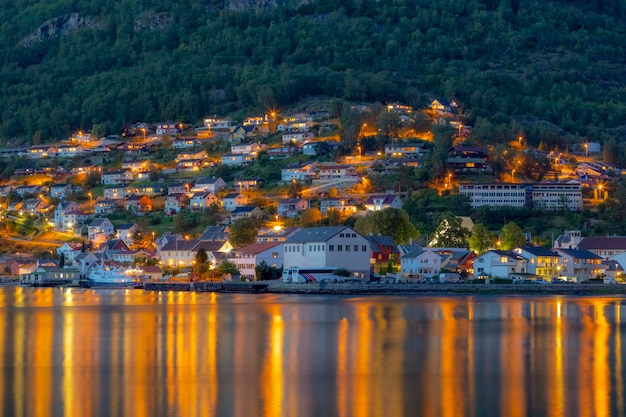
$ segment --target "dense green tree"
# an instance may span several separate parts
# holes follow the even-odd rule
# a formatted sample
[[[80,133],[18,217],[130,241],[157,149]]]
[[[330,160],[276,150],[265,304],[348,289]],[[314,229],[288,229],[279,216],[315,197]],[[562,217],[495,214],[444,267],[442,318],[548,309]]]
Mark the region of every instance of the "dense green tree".
[[[495,239],[495,234],[489,230],[482,224],[479,223],[474,225],[470,235],[467,240],[470,250],[474,251],[477,254],[481,254],[493,246]]]
[[[364,216],[358,217],[355,224],[355,230],[364,235],[375,234],[379,234],[392,237],[396,243],[408,243],[410,239],[419,237],[419,231],[412,225],[406,212],[402,209],[388,208],[383,210],[374,212]]]
[[[517,247],[524,246],[526,241],[525,235],[522,230],[515,222],[510,222],[503,226],[500,239],[501,241],[500,248],[504,250],[510,250]]]
[[[316,225],[322,220],[322,216],[320,210],[314,207],[303,211],[300,216],[299,223],[301,227],[311,227]]]
[[[200,265],[205,264],[208,260],[208,256],[206,250],[203,248],[199,248],[197,252],[195,257],[195,261],[196,265]]]
[[[427,244],[432,247],[466,247],[469,234],[469,232],[466,228],[462,226],[462,219],[454,214],[453,212],[445,212],[438,220],[438,225],[433,235],[432,240]]]
[[[255,242],[255,237],[263,223],[261,219],[254,217],[244,217],[246,218],[237,219],[230,225],[229,240],[233,247],[238,248]]]

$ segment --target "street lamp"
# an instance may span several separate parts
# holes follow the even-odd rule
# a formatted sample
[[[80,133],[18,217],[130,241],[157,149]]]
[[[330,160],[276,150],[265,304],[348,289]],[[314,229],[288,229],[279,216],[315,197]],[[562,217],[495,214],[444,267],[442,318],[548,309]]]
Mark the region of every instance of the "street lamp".
[[[515,182],[515,171],[517,170],[513,169],[512,172],[512,176],[511,174],[512,178],[512,182]]]
[[[585,152],[585,157],[588,158],[588,144],[586,143],[584,144]]]

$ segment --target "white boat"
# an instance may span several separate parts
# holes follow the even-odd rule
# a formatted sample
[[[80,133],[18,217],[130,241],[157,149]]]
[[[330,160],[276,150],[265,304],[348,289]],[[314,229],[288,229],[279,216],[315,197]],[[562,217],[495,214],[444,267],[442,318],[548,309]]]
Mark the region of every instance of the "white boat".
[[[87,276],[86,286],[93,288],[132,288],[141,286],[140,282],[136,280],[132,274],[127,273],[127,271],[123,266],[102,264],[96,264]]]

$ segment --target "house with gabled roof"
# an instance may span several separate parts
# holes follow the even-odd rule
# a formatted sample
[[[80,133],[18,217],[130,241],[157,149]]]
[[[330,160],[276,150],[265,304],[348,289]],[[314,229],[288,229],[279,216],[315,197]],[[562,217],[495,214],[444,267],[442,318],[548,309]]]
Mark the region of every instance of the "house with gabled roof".
[[[193,266],[193,262],[198,251],[193,248],[199,243],[195,240],[179,239],[173,239],[160,248],[158,254],[164,267],[174,268],[189,267]]]
[[[309,206],[307,199],[299,198],[288,198],[279,201],[277,211],[278,215],[284,217],[297,217],[302,211],[307,210]]]
[[[136,187],[136,193],[140,195],[145,195],[150,197],[164,194],[167,192],[167,188],[163,185],[159,184],[143,184],[145,185],[140,185]]]
[[[241,218],[254,217],[262,217],[262,210],[255,206],[244,206],[242,207],[237,207],[231,212],[230,217],[231,222]]]
[[[327,214],[330,209],[336,210],[341,213],[350,215],[357,212],[357,208],[355,200],[351,199],[335,198],[324,198],[320,200],[320,211],[323,215]]]
[[[559,276],[562,267],[561,256],[548,248],[528,246],[524,246],[513,249],[513,251],[527,260],[527,269],[525,272],[537,275],[549,281]]]
[[[281,181],[287,182],[296,181],[305,181],[312,178],[315,175],[313,167],[311,164],[306,165],[298,164],[290,164],[281,169]]]
[[[208,158],[208,154],[206,150],[200,149],[202,150],[190,150],[184,151],[178,154],[176,159],[177,161],[184,160],[203,160],[207,158]]]
[[[371,263],[376,264],[386,264],[390,261],[394,263],[398,263],[400,256],[399,250],[392,237],[389,236],[373,235],[365,236],[370,243],[371,257]]]
[[[233,183],[240,191],[254,189],[261,187],[267,181],[262,178],[258,177],[252,178],[241,178],[235,179]]]
[[[247,205],[248,201],[247,197],[243,194],[234,192],[235,193],[229,193],[222,198],[222,207],[229,211],[233,211],[237,207],[239,207]]]
[[[559,248],[554,251],[562,258],[559,276],[566,277],[568,281],[577,282],[583,282],[600,277],[604,274],[607,266],[603,261],[602,257],[588,250],[566,249]]]
[[[379,211],[383,210],[387,208],[402,208],[402,202],[399,196],[392,194],[378,194],[369,196],[365,204],[366,211]]]
[[[167,213],[169,211],[170,214],[179,212],[186,207],[187,199],[186,194],[180,193],[170,194],[166,196],[164,209]]]
[[[198,239],[199,242],[206,241],[226,241],[228,238],[228,234],[230,230],[229,226],[223,225],[216,225],[214,226],[207,226],[205,230],[202,234]]]
[[[88,227],[88,239],[96,243],[99,243],[105,241],[114,234],[115,229],[111,221],[107,218],[97,218],[92,220]]]
[[[199,139],[195,138],[179,138],[181,139],[176,139],[172,141],[172,148],[175,149],[193,148],[202,146],[202,142]]]
[[[250,280],[254,280],[256,276],[255,272],[255,268],[264,262],[270,267],[279,268],[283,267],[284,254],[282,242],[270,242],[268,243],[255,243],[233,250],[228,260],[236,266],[242,277]]]
[[[490,276],[502,278],[508,278],[513,274],[528,273],[528,260],[520,255],[512,251],[494,250],[490,250],[477,256],[474,260],[474,276]]]
[[[124,169],[115,171],[105,172],[101,174],[101,181],[103,185],[123,185],[128,184],[134,180],[133,176],[132,171]]]
[[[72,192],[72,188],[71,184],[64,183],[60,183],[58,184],[54,184],[50,186],[50,197],[53,198],[64,199]]]
[[[103,189],[103,199],[125,199],[130,196],[135,194],[135,188],[127,186],[119,185],[112,186],[108,186]]]
[[[67,201],[62,201],[55,207],[53,220],[54,218],[55,227],[59,229],[65,229],[64,218],[63,216],[66,212],[78,210],[79,205],[75,202]]]
[[[255,238],[256,243],[278,242],[284,242],[285,240],[301,230],[299,227],[292,226],[284,227],[278,226],[276,227],[267,227],[259,229]]]
[[[350,165],[341,165],[337,164],[335,165],[324,165],[319,167],[318,173],[318,177],[320,181],[325,182],[336,181],[334,180],[350,179],[357,180],[357,173],[356,168]]]
[[[414,247],[414,248],[400,257],[401,273],[404,277],[418,279],[429,279],[439,274],[446,258],[446,256],[440,254],[430,248]]]
[[[213,205],[219,205],[220,201],[214,193],[207,191],[201,192],[194,193],[190,200],[190,209],[193,211],[201,211],[206,209]]]
[[[221,164],[228,166],[235,166],[252,163],[255,159],[253,155],[249,154],[225,154],[221,156]]]
[[[212,177],[210,178],[202,178],[196,181],[192,188],[191,187],[191,192],[198,192],[209,191],[215,194],[216,193],[226,187],[226,182],[220,177]]]
[[[74,210],[72,211],[68,211],[63,214],[63,220],[64,228],[68,230],[74,230],[78,226],[82,225],[86,221],[89,219],[90,215],[80,210]]]
[[[152,199],[148,196],[144,195],[138,196],[140,195],[133,195],[128,197],[125,201],[125,209],[137,212],[142,212],[151,211],[153,207],[153,203]]]
[[[128,250],[128,247],[132,246],[133,240],[133,236],[138,230],[138,225],[131,223],[124,224],[118,225],[115,231],[115,236],[116,234],[117,239],[121,239],[127,247],[126,250]]]
[[[263,135],[262,131],[259,127],[259,125],[239,125],[231,128],[230,134],[231,140],[245,140],[243,139],[258,137]]]
[[[610,236],[608,237],[584,237],[579,243],[577,249],[582,250],[587,250],[605,259],[613,257],[621,253],[626,252],[626,236]]]
[[[351,228],[344,226],[334,227],[316,227],[302,229],[284,241],[284,267],[290,269],[297,268],[301,270],[312,269],[347,269],[354,277],[369,278],[370,272],[370,242],[364,237]]]
[[[124,202],[122,200],[106,199],[102,199],[104,200],[99,200],[94,203],[94,214],[99,215],[107,214],[111,214],[117,211],[122,210],[124,206]]]

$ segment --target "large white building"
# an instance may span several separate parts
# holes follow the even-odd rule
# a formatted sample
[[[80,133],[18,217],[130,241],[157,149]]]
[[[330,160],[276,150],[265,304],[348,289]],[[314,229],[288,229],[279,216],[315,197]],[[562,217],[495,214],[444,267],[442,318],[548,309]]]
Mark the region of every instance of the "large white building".
[[[356,277],[369,278],[370,266],[370,242],[364,237],[349,227],[339,226],[335,227],[325,227],[307,228],[300,231],[286,240],[284,247],[284,268],[297,268],[301,270],[330,269],[346,269]]]
[[[546,210],[580,210],[583,206],[581,184],[576,181],[566,183],[548,182],[534,184],[522,183],[497,183],[475,184],[459,184],[459,190],[460,194],[467,196],[473,208],[484,206],[496,207],[503,206],[521,208],[534,206],[539,209]]]

